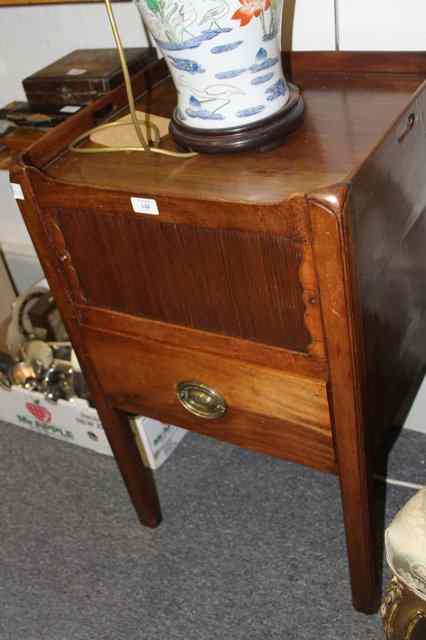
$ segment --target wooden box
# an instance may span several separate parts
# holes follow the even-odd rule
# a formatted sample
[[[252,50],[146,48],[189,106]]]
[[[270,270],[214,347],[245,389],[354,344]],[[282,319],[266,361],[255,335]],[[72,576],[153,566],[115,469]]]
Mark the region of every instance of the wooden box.
[[[117,89],[55,129],[32,148],[12,170],[12,179],[23,187],[20,207],[79,357],[120,468],[141,521],[153,527],[161,520],[154,480],[140,464],[126,415],[139,413],[260,452],[336,474],[340,482],[354,606],[371,612],[378,603],[379,565],[376,542],[384,537],[377,524],[374,494],[374,459],[421,379],[426,361],[426,235],[425,54],[294,53],[288,61],[293,81],[301,87],[307,107],[304,124],[281,146],[270,152],[195,157],[185,160],[148,153],[108,153],[76,156],[67,150],[68,143],[98,122],[100,113],[125,114],[128,103],[123,88]],[[139,108],[169,118],[177,100],[164,60],[134,78]],[[134,198],[155,199],[159,215],[145,215],[133,207]],[[169,138],[164,147],[175,148]]]
[[[29,103],[34,107],[42,108],[80,105],[84,105],[98,98],[119,85],[124,80],[118,55],[116,49],[80,49],[74,51],[23,80],[23,86]],[[134,73],[142,69],[148,64],[157,59],[155,48],[142,47],[140,48],[129,48],[125,50],[126,57],[130,73]]]

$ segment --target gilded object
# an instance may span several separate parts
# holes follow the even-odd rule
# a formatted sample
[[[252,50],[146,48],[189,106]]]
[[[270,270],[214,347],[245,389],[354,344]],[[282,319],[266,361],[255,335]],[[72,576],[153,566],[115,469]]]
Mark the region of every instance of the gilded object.
[[[387,640],[415,640],[417,626],[422,620],[426,621],[426,602],[413,593],[394,576],[388,586],[380,612],[384,628],[385,634]]]

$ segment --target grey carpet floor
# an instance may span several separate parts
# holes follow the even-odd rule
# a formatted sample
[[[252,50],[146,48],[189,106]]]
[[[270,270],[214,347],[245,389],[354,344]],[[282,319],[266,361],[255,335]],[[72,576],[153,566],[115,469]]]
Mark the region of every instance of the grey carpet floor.
[[[383,638],[378,616],[367,616],[354,612],[351,607],[338,485],[335,478],[293,464],[258,455],[191,434],[187,436],[170,459],[156,472],[165,520],[156,531],[139,527],[112,459],[8,425],[0,424],[0,640],[270,640],[366,640]],[[389,476],[425,484],[426,436],[408,431],[400,437],[390,456]],[[389,519],[413,493],[407,488],[389,487],[386,500]]]

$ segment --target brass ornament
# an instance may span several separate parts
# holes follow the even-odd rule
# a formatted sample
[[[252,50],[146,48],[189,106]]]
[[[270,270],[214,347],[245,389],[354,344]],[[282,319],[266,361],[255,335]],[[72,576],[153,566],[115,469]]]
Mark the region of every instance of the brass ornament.
[[[384,629],[386,640],[414,640],[414,634],[418,623],[422,620],[426,620],[426,602],[421,599],[411,591],[394,576],[387,587],[382,605],[380,609],[380,614]]]
[[[198,417],[209,419],[222,418],[226,412],[227,408],[225,400],[219,393],[207,385],[196,381],[182,381],[177,384],[177,398],[186,410]]]

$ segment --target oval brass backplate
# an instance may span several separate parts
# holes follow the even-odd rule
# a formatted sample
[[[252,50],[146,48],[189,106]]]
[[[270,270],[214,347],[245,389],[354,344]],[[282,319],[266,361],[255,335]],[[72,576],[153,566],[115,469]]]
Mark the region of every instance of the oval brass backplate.
[[[177,384],[177,396],[182,405],[192,414],[207,419],[213,419],[222,417],[226,413],[227,407],[225,400],[220,394],[210,387],[202,383],[195,381],[182,381]]]

